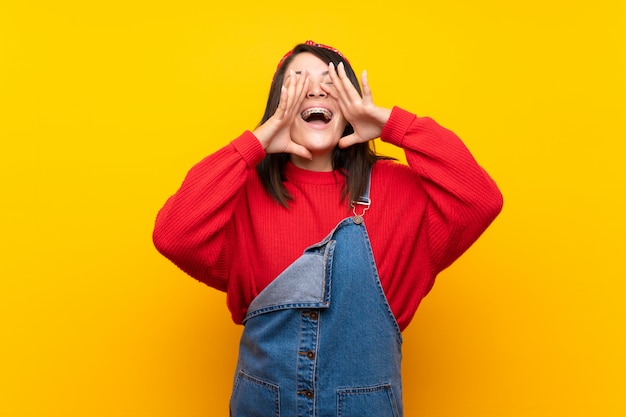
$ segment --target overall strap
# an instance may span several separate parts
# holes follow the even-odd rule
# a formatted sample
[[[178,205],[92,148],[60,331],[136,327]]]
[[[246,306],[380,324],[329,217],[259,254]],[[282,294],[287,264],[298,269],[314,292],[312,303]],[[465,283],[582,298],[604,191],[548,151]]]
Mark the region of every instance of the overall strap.
[[[353,213],[354,215],[352,219],[354,223],[359,224],[363,223],[363,217],[366,211],[370,208],[371,204],[371,199],[369,198],[371,182],[371,174],[372,168],[370,168],[368,175],[368,180],[366,188],[364,194],[357,199],[351,202],[351,206],[353,209]],[[360,210],[356,208],[359,206]]]

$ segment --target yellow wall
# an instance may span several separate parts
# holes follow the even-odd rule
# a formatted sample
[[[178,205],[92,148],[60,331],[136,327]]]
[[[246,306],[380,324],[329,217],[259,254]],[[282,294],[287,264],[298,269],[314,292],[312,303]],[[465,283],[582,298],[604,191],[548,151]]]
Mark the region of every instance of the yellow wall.
[[[434,118],[457,132],[498,182],[505,196],[505,210],[487,233],[459,262],[443,273],[405,335],[405,400],[407,417],[621,416],[626,414],[626,269],[624,265],[626,150],[625,62],[626,16],[624,1],[444,1],[266,2],[150,1],[32,1],[4,1],[0,7],[0,337],[0,416],[225,416],[240,329],[230,322],[223,295],[186,277],[152,248],[151,233],[155,213],[192,164],[256,123],[262,114],[271,75],[279,57],[294,44],[309,38],[339,47],[359,70],[367,69],[377,103],[387,106],[396,104]],[[397,151],[380,145],[378,149],[398,155]]]

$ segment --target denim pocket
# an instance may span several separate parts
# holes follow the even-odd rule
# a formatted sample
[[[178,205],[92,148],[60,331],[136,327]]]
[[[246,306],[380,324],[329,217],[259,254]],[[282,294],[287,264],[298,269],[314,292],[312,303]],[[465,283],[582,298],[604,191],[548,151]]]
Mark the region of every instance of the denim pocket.
[[[362,417],[366,416],[389,417],[399,417],[398,407],[393,392],[391,385],[385,384],[377,386],[357,388],[338,389],[337,393],[338,403],[338,417]]]
[[[235,383],[230,401],[230,417],[280,417],[279,402],[279,388],[278,386],[251,376],[240,370]]]

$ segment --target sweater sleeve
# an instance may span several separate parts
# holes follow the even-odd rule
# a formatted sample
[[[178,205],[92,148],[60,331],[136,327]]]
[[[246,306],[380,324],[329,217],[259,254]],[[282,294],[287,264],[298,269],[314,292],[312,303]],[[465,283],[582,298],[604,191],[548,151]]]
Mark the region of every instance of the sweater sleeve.
[[[225,291],[227,287],[226,274],[220,270],[220,265],[225,265],[229,255],[225,244],[227,240],[233,214],[247,178],[256,165],[263,159],[265,153],[257,138],[251,132],[247,131],[223,148],[199,162],[189,171],[179,189],[166,202],[157,215],[153,232],[153,241],[158,251],[191,276],[221,291]]]
[[[472,245],[501,211],[503,203],[502,195],[495,183],[485,171],[480,167],[462,141],[452,132],[439,125],[432,119],[417,116],[395,106],[392,113],[381,134],[381,139],[404,149],[409,166],[417,173],[428,196],[424,215],[432,272],[436,274],[447,267]]]

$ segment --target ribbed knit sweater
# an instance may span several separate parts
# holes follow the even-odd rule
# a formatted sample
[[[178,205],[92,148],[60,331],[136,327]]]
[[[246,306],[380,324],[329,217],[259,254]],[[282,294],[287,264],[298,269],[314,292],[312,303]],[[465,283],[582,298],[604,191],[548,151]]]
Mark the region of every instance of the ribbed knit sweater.
[[[351,215],[350,203],[340,198],[345,178],[338,172],[316,172],[303,170],[288,162],[285,170],[286,188],[293,198],[286,209],[270,197],[259,180],[255,167],[265,156],[264,149],[252,132],[246,131],[232,142],[192,167],[181,186],[158,213],[152,239],[158,250],[190,276],[227,294],[227,303],[235,323],[241,323],[251,301],[309,246],[321,240],[344,218]],[[380,139],[404,149],[408,165],[388,160],[377,161],[372,170],[370,198],[372,203],[364,218],[380,280],[392,311],[401,329],[405,329],[413,317],[421,300],[430,290],[438,273],[448,266],[470,247],[501,211],[502,196],[494,182],[478,164],[458,137],[429,118],[419,117],[395,106]]]

